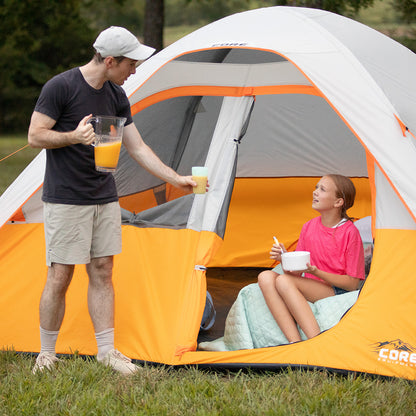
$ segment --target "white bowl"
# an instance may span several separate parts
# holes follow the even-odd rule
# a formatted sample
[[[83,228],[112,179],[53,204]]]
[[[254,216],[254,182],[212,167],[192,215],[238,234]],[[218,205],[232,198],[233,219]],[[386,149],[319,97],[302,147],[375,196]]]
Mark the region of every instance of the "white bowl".
[[[307,269],[307,265],[310,261],[310,252],[306,251],[295,251],[293,252],[286,252],[282,254],[282,269],[289,271],[299,271]]]

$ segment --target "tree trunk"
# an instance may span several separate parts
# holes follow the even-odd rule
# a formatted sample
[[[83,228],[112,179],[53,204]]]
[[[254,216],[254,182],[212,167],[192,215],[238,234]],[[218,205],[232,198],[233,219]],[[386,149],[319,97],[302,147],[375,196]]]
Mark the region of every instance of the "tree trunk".
[[[144,43],[149,46],[154,47],[156,51],[160,51],[163,47],[163,38],[164,16],[164,0],[146,0],[145,7],[144,32]]]

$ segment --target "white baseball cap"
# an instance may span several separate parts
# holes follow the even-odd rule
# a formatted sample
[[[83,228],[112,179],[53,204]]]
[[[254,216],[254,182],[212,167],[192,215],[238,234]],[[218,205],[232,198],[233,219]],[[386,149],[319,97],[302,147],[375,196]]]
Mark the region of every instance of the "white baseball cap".
[[[97,38],[93,46],[98,53],[104,58],[110,56],[117,57],[121,56],[136,60],[144,60],[151,56],[155,50],[154,48],[141,44],[133,34],[123,27],[111,26],[100,33]]]

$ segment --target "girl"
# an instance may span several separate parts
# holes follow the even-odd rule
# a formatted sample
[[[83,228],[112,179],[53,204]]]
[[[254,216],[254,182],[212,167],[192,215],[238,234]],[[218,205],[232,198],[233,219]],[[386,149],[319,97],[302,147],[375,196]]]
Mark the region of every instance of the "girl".
[[[261,272],[258,277],[258,282],[266,302],[276,321],[290,343],[302,340],[297,325],[297,323],[309,339],[321,333],[317,322],[307,301],[314,302],[320,299],[358,289],[359,281],[365,279],[363,246],[359,232],[346,212],[353,206],[356,192],[352,180],[342,175],[329,174],[322,177],[318,183],[313,193],[312,208],[321,214],[303,225],[296,250],[311,252],[310,261],[307,265],[307,269],[300,272],[283,271],[283,274],[278,274],[275,269]],[[281,254],[286,250],[281,242],[279,245],[274,244],[269,255],[274,260],[281,261]]]

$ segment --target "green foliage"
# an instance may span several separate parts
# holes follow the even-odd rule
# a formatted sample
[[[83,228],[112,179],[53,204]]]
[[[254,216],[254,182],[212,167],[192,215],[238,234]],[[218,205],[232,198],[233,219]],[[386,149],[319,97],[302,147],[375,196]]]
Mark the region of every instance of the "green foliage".
[[[394,8],[399,12],[402,19],[406,22],[411,23],[415,23],[416,21],[416,1],[414,0],[393,0],[392,3]]]
[[[212,22],[230,14],[249,9],[252,1],[248,0],[231,0],[227,1],[219,0],[166,0],[165,10],[166,8],[166,19],[165,17],[166,26],[176,26],[193,23],[199,23],[203,24],[208,22]],[[270,6],[274,1],[265,1]]]
[[[145,0],[136,0],[132,1],[122,0],[84,0],[83,14],[97,34],[104,29],[110,26],[120,26],[125,27],[137,36],[140,37],[143,31]]]
[[[4,131],[22,130],[22,126],[28,127],[28,120],[42,85],[52,76],[74,64],[78,64],[85,61],[92,53],[90,46],[92,33],[88,23],[81,14],[81,0],[5,0],[0,3],[0,17],[2,21],[0,28],[0,53],[2,57],[0,64],[0,127]]]
[[[173,26],[188,24],[191,22],[210,22],[221,18],[231,14],[251,9],[281,5],[304,7],[317,8],[337,13],[351,16],[356,13],[361,9],[372,5],[375,0],[231,0],[227,1],[219,0],[166,0],[166,25]],[[396,0],[400,2],[406,0]]]
[[[284,5],[301,7],[318,8],[324,10],[330,11],[339,14],[352,16],[357,13],[360,9],[365,8],[371,6],[374,2],[374,0],[277,0],[275,4]]]

